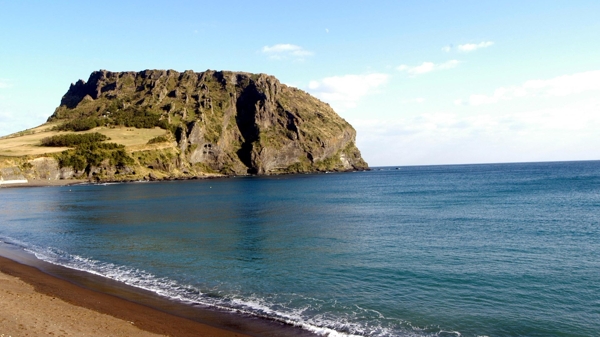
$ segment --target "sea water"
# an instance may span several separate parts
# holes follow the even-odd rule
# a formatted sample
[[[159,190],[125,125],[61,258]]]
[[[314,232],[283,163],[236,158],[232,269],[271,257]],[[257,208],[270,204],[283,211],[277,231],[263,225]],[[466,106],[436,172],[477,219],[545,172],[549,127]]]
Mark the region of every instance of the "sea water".
[[[545,163],[403,167],[376,168],[368,172],[236,178],[192,181],[11,189],[0,189],[0,241],[36,255],[38,259],[110,278],[191,305],[200,305],[293,324],[323,336],[600,336],[600,161]]]

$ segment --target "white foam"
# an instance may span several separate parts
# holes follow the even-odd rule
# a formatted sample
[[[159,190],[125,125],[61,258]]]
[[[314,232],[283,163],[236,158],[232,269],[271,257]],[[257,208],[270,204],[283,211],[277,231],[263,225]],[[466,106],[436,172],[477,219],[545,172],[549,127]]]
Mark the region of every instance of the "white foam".
[[[206,295],[194,286],[183,284],[171,279],[157,276],[143,270],[113,264],[71,254],[55,248],[45,248],[29,245],[18,240],[7,238],[8,242],[21,246],[41,260],[49,263],[111,279],[137,288],[146,290],[169,299],[191,304],[207,306],[223,310],[252,316],[265,318],[296,326],[321,336],[332,337],[357,337],[362,336],[385,337],[398,336],[398,330],[376,324],[365,326],[357,322],[352,321],[352,317],[336,317],[330,313],[308,314],[314,308],[309,305],[299,308],[290,308],[282,304],[275,304],[257,296],[244,298],[234,295],[219,298]],[[415,329],[403,331],[402,336],[434,336],[438,334],[429,334]],[[361,312],[373,312],[383,319],[384,315],[379,312],[354,305]],[[320,299],[302,298],[311,299],[310,303],[319,303]],[[460,332],[455,334],[460,337]]]

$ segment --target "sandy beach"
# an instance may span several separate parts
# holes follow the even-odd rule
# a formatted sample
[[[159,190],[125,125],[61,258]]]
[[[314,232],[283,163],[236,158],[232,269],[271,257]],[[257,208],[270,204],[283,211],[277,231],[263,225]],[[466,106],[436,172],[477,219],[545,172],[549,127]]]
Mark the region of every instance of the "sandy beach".
[[[65,186],[81,184],[90,182],[88,180],[78,179],[51,180],[37,179],[32,179],[25,183],[7,184],[0,184],[0,188],[7,188],[30,187],[42,187],[61,186]]]
[[[199,323],[194,321],[172,315],[109,295],[89,290],[46,274],[33,267],[23,265],[0,256],[0,336],[156,336],[191,336],[242,337],[246,335]]]

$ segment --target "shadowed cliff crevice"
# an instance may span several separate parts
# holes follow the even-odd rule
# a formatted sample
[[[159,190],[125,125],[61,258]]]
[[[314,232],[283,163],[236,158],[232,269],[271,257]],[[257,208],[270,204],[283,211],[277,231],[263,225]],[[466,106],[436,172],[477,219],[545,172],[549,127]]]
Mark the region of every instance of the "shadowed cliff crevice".
[[[256,123],[257,106],[265,97],[263,93],[259,92],[255,84],[252,81],[249,85],[242,89],[237,100],[236,105],[237,112],[236,119],[236,124],[241,134],[243,141],[240,148],[237,152],[238,157],[242,163],[248,167],[248,174],[257,174],[256,164],[252,162],[252,154],[253,148],[259,137],[259,129]]]

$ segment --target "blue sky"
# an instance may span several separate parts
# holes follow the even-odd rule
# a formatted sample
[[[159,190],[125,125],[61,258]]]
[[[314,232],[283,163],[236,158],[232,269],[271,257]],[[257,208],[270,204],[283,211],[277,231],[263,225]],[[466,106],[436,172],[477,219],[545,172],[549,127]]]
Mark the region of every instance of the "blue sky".
[[[152,69],[233,70],[272,74],[285,83],[305,90],[327,102],[358,130],[357,142],[370,166],[600,159],[600,1],[251,1],[208,2],[196,1],[105,1],[88,4],[80,1],[0,1],[0,136],[39,125],[52,113],[70,84],[98,69],[116,71]]]

